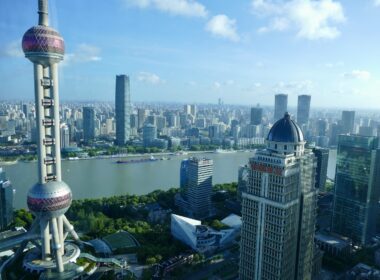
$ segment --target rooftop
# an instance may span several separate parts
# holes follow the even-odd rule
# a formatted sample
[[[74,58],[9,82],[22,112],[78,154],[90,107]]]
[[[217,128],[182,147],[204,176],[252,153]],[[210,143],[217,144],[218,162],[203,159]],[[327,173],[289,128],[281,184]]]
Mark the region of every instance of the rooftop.
[[[279,142],[289,142],[294,143],[303,142],[304,138],[303,133],[299,126],[291,119],[289,113],[286,112],[283,118],[279,120],[273,125],[268,134],[267,139],[268,141]]]

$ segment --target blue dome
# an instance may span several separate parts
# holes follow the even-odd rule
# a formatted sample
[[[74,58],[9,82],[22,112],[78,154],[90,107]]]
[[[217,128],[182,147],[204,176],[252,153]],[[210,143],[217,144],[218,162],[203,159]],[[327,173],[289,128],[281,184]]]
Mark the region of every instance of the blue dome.
[[[267,139],[268,141],[279,142],[289,142],[294,143],[303,142],[304,138],[303,133],[299,126],[291,119],[289,114],[285,113],[284,117],[276,122],[269,131]]]

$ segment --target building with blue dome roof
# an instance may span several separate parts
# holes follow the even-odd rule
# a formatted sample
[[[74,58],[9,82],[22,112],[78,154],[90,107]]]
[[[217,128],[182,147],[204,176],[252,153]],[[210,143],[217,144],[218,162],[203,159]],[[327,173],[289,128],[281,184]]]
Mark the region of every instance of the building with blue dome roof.
[[[283,118],[279,119],[271,128],[266,139],[266,149],[257,150],[249,161],[248,167],[248,177],[246,189],[242,192],[242,222],[240,254],[240,264],[239,279],[243,280],[262,279],[276,279],[280,280],[291,279],[312,279],[313,272],[314,256],[319,254],[314,245],[314,232],[316,220],[316,192],[315,185],[316,159],[312,151],[304,148],[306,143],[301,129],[288,113],[285,113]]]

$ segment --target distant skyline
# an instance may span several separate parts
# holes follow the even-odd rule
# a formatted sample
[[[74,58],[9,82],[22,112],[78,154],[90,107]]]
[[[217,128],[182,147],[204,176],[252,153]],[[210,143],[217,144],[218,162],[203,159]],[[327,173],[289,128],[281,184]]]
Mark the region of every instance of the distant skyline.
[[[50,25],[58,29],[65,40],[66,48],[65,60],[60,67],[60,93],[62,100],[85,100],[108,101],[115,100],[115,75],[124,74],[131,76],[131,102],[156,102],[216,103],[219,97],[227,104],[273,105],[276,92],[289,94],[289,107],[297,105],[297,94],[312,94],[311,107],[368,108],[380,108],[380,70],[377,59],[380,55],[380,41],[377,28],[380,24],[380,0],[349,1],[321,0],[262,0],[232,1],[228,0],[212,1],[177,0],[110,0],[106,1],[74,0],[49,0]],[[0,8],[0,99],[33,99],[33,87],[32,64],[24,58],[21,48],[21,38],[26,30],[37,23],[36,17],[37,1],[1,0]]]

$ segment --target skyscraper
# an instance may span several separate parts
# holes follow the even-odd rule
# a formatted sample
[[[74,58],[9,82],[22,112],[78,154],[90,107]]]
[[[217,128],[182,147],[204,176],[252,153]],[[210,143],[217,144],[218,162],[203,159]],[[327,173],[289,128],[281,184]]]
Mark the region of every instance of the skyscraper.
[[[30,105],[28,104],[22,104],[22,109],[26,119],[28,119],[30,115],[31,111],[30,110]]]
[[[377,137],[370,137],[355,135],[340,135],[338,142],[337,160],[335,180],[335,190],[333,214],[333,223],[332,230],[337,233],[351,238],[355,243],[368,244],[375,233],[376,222],[378,210],[378,201],[380,193],[380,158],[379,141]]]
[[[199,159],[195,157],[181,161],[180,178],[180,184],[181,190],[180,195],[176,197],[176,202],[184,213],[192,218],[201,219],[209,217],[212,212],[211,198],[212,192],[213,161],[209,159]]]
[[[27,30],[22,39],[22,47],[26,57],[34,64],[34,82],[37,130],[38,182],[29,191],[27,197],[27,204],[30,211],[34,214],[35,219],[28,233],[32,236],[39,236],[40,242],[36,243],[41,245],[27,253],[22,266],[34,271],[43,271],[54,267],[61,274],[64,270],[64,264],[75,261],[80,252],[78,245],[64,243],[68,233],[77,241],[78,236],[64,214],[71,205],[72,194],[68,185],[62,181],[61,168],[60,137],[59,99],[58,88],[58,63],[64,58],[64,41],[58,32],[48,26],[48,13],[47,0],[38,0],[39,24]],[[15,255],[21,255],[27,243],[23,242]]]
[[[191,105],[189,104],[185,104],[184,107],[184,113],[188,115],[191,114]]]
[[[0,231],[5,229],[6,227],[10,225],[13,219],[13,212],[14,190],[12,186],[10,181],[6,178],[6,175],[4,171],[0,167]]]
[[[262,115],[263,111],[262,108],[258,107],[254,107],[252,108],[251,109],[251,119],[250,124],[253,125],[260,125],[262,120]]]
[[[329,149],[319,148],[321,147],[315,147],[314,149],[313,147],[313,152],[317,159],[316,179],[315,186],[315,187],[321,191],[324,191],[326,181],[327,177],[327,172],[329,153]]]
[[[308,123],[309,119],[310,110],[311,96],[309,95],[299,95],[298,97],[297,116],[297,123],[301,126]]]
[[[143,130],[143,143],[144,147],[148,147],[152,145],[153,141],[153,140],[157,138],[157,127],[153,125],[148,123],[149,124],[144,125]]]
[[[191,116],[192,114],[195,118],[197,114],[197,106],[194,104],[190,105]]]
[[[138,111],[138,128],[142,128],[144,125],[144,124],[146,117],[146,110],[141,108],[139,108]]]
[[[61,127],[60,131],[61,143],[61,149],[66,148],[68,148],[70,145],[70,133],[69,128],[66,124],[62,124]]]
[[[128,75],[116,75],[116,85],[115,104],[116,118],[115,116],[116,122],[116,144],[120,146],[125,145],[128,140],[129,140],[130,136],[130,128],[131,130],[130,123],[131,108],[130,99],[130,83]]]
[[[95,111],[93,107],[83,107],[83,130],[84,142],[87,143],[90,141],[95,139]]]
[[[283,118],[277,121],[270,130],[266,140],[267,148],[262,150],[258,150],[249,161],[249,176],[246,190],[242,195],[242,220],[239,279],[244,280],[279,279],[277,280],[311,279],[314,255],[314,233],[316,210],[315,169],[316,165],[315,158],[311,150],[305,149],[305,142],[302,131],[296,123],[291,119],[288,113]]]
[[[350,134],[355,133],[354,128],[355,115],[355,111],[342,111],[342,116],[341,123],[342,121],[341,133],[346,134]]]
[[[287,111],[288,99],[288,95],[286,94],[278,94],[276,95],[275,96],[275,102],[274,117],[274,121],[276,121],[282,118]]]
[[[319,119],[317,122],[317,128],[316,135],[319,136],[326,136],[327,134],[328,123],[327,120],[323,119]]]

